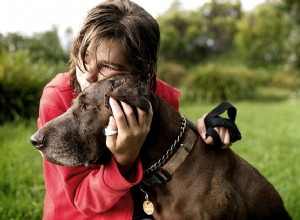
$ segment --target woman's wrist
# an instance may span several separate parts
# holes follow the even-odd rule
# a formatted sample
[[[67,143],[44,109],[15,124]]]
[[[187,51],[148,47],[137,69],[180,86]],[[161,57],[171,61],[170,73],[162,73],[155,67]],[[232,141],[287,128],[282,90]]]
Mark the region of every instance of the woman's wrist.
[[[136,159],[132,161],[126,161],[128,162],[122,161],[121,163],[116,160],[118,168],[120,172],[125,178],[129,176],[130,176],[132,169],[133,168],[136,161]]]

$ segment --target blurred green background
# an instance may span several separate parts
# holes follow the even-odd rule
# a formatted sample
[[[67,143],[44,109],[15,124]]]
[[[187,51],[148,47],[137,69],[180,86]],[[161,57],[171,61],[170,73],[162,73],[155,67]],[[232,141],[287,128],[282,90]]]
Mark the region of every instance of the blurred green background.
[[[298,133],[300,113],[300,3],[296,0],[275,0],[259,5],[253,11],[243,12],[239,1],[213,0],[192,11],[182,9],[178,1],[174,1],[169,10],[157,17],[161,31],[160,60],[158,64],[158,77],[181,89],[180,111],[194,121],[203,114],[209,111],[221,100],[228,100],[238,108],[237,123],[242,133],[243,139],[233,145],[232,149],[250,162],[272,182],[283,198],[287,208],[294,219],[300,219],[300,180],[299,149],[300,137]],[[68,70],[69,51],[61,43],[57,28],[27,36],[17,33],[0,34],[0,219],[41,219],[44,193],[41,155],[29,144],[29,137],[35,132],[39,100],[44,86],[55,74]],[[72,30],[67,29],[65,33],[72,34]]]

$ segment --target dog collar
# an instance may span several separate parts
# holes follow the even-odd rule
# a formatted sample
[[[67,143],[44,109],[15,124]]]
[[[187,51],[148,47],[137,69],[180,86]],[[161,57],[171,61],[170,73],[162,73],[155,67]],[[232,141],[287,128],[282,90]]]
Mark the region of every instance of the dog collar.
[[[185,132],[187,126],[187,122],[186,118],[182,115],[181,118],[182,118],[180,131],[179,134],[172,145],[158,162],[152,165],[151,167],[144,171],[143,183],[148,186],[151,186],[155,184],[162,184],[170,180],[172,175],[176,170],[184,161],[191,151],[198,136],[195,130],[196,130],[194,126],[190,121],[189,125],[189,129],[187,131],[185,140],[171,158],[169,159],[170,156],[173,152],[175,148],[180,141],[182,137]]]

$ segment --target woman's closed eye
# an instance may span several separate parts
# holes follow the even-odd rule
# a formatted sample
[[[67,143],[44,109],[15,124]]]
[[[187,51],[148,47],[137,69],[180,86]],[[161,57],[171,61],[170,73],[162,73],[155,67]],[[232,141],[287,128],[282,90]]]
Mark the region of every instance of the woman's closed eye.
[[[111,65],[103,63],[99,63],[101,64],[98,64],[98,72],[102,75],[106,77],[111,75],[115,73],[116,71]]]
[[[125,74],[130,73],[124,69],[126,68],[122,68],[118,66],[112,64],[112,65],[108,63],[100,63],[98,66],[98,70],[100,74],[107,77],[115,74]]]
[[[113,70],[117,71],[117,70],[113,68],[113,67],[108,64],[101,64],[101,67],[104,68],[111,70]]]

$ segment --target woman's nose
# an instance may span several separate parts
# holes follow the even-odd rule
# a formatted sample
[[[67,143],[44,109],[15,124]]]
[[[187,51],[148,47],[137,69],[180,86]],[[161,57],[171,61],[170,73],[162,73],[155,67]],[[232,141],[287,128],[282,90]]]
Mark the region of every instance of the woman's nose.
[[[86,81],[90,82],[93,83],[91,82],[96,82],[98,79],[98,74],[97,73],[93,73],[93,71],[87,71],[86,76]]]

